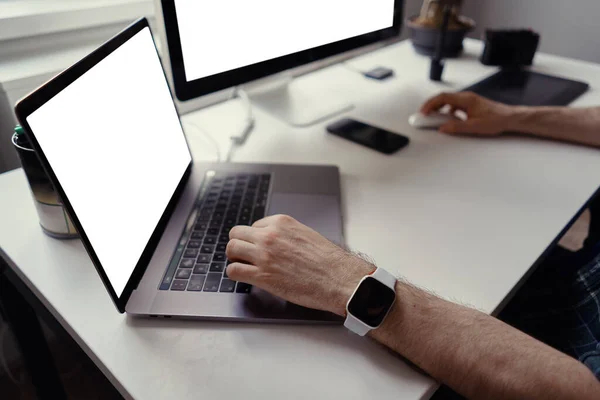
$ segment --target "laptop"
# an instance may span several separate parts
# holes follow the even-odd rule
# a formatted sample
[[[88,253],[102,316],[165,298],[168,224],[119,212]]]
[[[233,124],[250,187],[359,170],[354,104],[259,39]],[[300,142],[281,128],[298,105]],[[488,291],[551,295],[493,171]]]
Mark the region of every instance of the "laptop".
[[[294,305],[249,285],[229,279],[226,273],[227,259],[225,253],[229,230],[236,225],[249,225],[267,215],[288,214],[316,230],[334,242],[343,244],[339,172],[337,167],[270,164],[202,163],[193,161],[147,20],[140,19],[86,57],[16,104],[16,114],[73,221],[83,244],[118,310],[136,316],[303,322],[330,322],[341,320],[332,314]]]

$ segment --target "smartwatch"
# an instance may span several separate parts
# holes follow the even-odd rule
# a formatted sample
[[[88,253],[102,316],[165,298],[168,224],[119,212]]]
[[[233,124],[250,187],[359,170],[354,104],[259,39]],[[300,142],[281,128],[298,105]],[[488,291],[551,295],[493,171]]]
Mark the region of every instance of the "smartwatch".
[[[362,278],[355,289],[346,306],[346,317],[344,326],[353,332],[361,336],[366,335],[370,330],[378,328],[382,323],[392,307],[395,301],[396,297],[395,285],[397,280],[395,276],[381,268],[377,268],[373,273]]]

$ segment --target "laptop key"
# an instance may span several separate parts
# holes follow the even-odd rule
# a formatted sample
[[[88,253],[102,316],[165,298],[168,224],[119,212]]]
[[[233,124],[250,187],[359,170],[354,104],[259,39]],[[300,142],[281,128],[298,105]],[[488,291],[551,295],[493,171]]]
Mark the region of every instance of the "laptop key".
[[[241,210],[241,214],[248,214],[252,211],[250,207],[243,207]]]
[[[210,263],[212,256],[211,254],[199,254],[196,261],[198,263]]]
[[[203,243],[206,245],[212,245],[217,243],[217,236],[206,236]]]
[[[207,234],[210,235],[214,236],[219,234],[220,230],[219,228],[210,228],[207,230]]]
[[[195,264],[194,259],[190,258],[185,258],[183,259],[182,259],[179,265],[180,268],[192,268],[194,265]]]
[[[202,242],[200,241],[191,240],[187,245],[188,248],[199,248],[201,246]]]
[[[196,258],[198,255],[198,249],[193,249],[187,248],[189,249],[186,249],[183,255],[184,258]]]
[[[209,273],[207,276],[203,290],[206,292],[217,292],[219,288],[221,278],[222,274],[220,273]]]
[[[230,293],[234,292],[235,286],[236,283],[234,281],[227,279],[223,279],[221,282],[220,290],[218,291],[223,292],[230,292]]]
[[[194,230],[192,233],[191,238],[194,239],[202,239],[204,236],[204,231],[200,231]]]
[[[195,226],[194,225],[194,230],[203,231],[207,229],[208,227],[208,223],[206,222],[197,222]]]
[[[201,215],[197,218],[196,222],[199,223],[204,222],[208,222],[210,219],[210,215]]]
[[[238,220],[238,225],[249,225],[251,220],[250,216],[248,215],[243,215],[245,216],[240,216],[240,218]]]
[[[190,280],[187,289],[189,291],[201,291],[203,287],[205,280],[205,275],[194,275]]]
[[[238,282],[235,292],[238,293],[249,293],[251,289],[252,286],[248,284],[240,282]]]
[[[204,274],[208,273],[209,269],[209,264],[207,263],[197,263],[194,268],[193,270],[193,274]]]
[[[190,277],[192,270],[190,269],[178,269],[175,276],[178,279],[186,279]]]
[[[226,221],[231,219],[236,220],[238,215],[238,211],[237,209],[235,210],[229,210],[226,215]]]
[[[210,272],[223,272],[225,267],[225,263],[223,262],[212,262],[210,266]]]
[[[227,244],[225,243],[220,243],[216,245],[216,252],[223,252],[223,254],[226,250]]]
[[[226,261],[226,257],[225,253],[215,253],[213,257],[213,261],[220,262],[224,262]]]
[[[223,234],[225,235],[220,235],[219,238],[219,243],[227,243],[229,240],[229,235],[227,234]]]
[[[201,253],[206,254],[212,254],[214,251],[214,245],[203,245],[200,250]],[[196,257],[198,254],[196,249],[196,251]]]
[[[212,219],[210,223],[210,229],[216,229],[218,230],[221,226],[223,222],[223,220],[221,219]]]
[[[171,290],[180,291],[184,291],[186,288],[188,282],[186,281],[188,280],[176,280],[178,279],[174,280],[171,286]]]
[[[236,222],[236,219],[234,218],[226,218],[224,222],[224,226],[231,226],[231,227],[235,226]]]

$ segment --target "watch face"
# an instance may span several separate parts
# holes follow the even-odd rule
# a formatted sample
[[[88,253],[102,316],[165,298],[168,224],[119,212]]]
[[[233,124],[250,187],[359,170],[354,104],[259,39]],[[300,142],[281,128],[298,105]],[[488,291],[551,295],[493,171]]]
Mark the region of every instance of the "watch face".
[[[348,305],[348,309],[349,313],[366,324],[372,327],[378,327],[382,322],[393,303],[395,299],[395,294],[394,290],[372,277],[367,277],[362,281]]]

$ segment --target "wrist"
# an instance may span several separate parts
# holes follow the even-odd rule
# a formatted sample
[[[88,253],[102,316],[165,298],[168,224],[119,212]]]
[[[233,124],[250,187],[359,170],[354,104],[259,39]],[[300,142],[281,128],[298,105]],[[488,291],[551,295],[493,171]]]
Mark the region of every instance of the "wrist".
[[[504,131],[507,132],[528,132],[527,122],[535,112],[535,108],[524,106],[510,106],[510,109],[506,118],[505,117],[506,125]]]
[[[341,271],[337,285],[333,285],[332,289],[331,303],[330,301],[331,307],[330,311],[341,316],[346,316],[346,307],[349,300],[362,278],[374,272],[377,267],[370,263],[365,261],[354,255],[348,255],[347,259],[341,262],[339,270]]]

